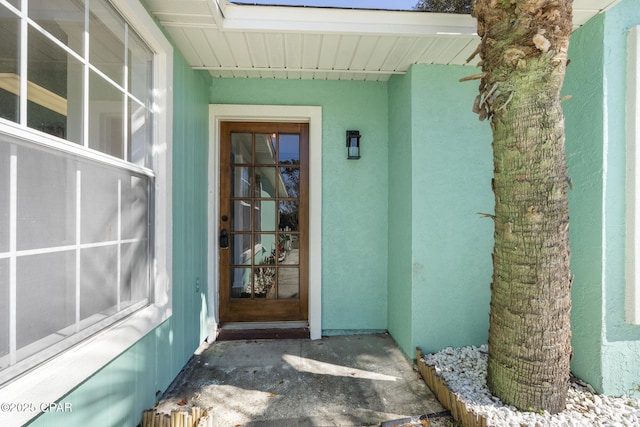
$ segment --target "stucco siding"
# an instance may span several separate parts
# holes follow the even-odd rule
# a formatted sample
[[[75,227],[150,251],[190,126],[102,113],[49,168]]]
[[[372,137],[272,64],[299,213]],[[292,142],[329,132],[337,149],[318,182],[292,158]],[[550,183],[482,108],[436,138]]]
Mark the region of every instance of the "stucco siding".
[[[474,68],[432,65],[412,66],[412,155],[413,243],[412,272],[413,276],[412,323],[414,344],[427,352],[436,351],[448,346],[479,345],[487,341],[491,270],[491,254],[493,243],[493,222],[480,213],[492,214],[494,202],[490,184],[492,175],[491,134],[488,122],[480,122],[471,109],[477,90],[477,83],[459,83],[460,78],[476,72]]]
[[[603,43],[603,17],[597,17],[573,34],[570,41],[569,55],[571,62],[566,74],[563,93],[573,97],[562,104],[565,115],[567,162],[573,189],[569,191],[571,267],[574,278],[572,286],[572,336],[573,356],[571,369],[577,375],[597,388],[602,386],[601,365],[602,296],[603,218],[602,200],[603,194],[603,135],[604,131],[603,112],[603,80],[602,65]]]
[[[322,159],[311,159],[311,163],[322,161],[322,198],[323,202],[322,223],[322,330],[325,335],[370,331],[384,331],[387,327],[387,308],[388,158],[388,116],[386,83],[347,81],[240,79],[213,79],[210,98],[210,103],[221,104],[293,105],[323,106],[323,148]],[[346,160],[346,130],[359,130],[361,134],[361,160]]]
[[[389,256],[388,289],[388,330],[407,355],[413,350],[412,333],[412,253],[413,230],[411,226],[413,213],[412,206],[412,154],[411,150],[412,118],[411,102],[412,101],[411,70],[408,75],[394,76],[389,80],[389,219],[389,234],[388,238]]]

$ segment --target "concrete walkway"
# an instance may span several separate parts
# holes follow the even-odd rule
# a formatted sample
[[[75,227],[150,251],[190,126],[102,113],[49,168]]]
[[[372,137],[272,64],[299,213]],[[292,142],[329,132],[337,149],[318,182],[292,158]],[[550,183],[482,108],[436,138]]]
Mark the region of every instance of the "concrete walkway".
[[[442,407],[388,334],[329,337],[314,341],[303,339],[232,341],[216,342],[192,359],[162,398],[156,410],[168,413],[172,410],[198,406],[213,413],[215,426],[377,426],[386,421],[444,411]]]

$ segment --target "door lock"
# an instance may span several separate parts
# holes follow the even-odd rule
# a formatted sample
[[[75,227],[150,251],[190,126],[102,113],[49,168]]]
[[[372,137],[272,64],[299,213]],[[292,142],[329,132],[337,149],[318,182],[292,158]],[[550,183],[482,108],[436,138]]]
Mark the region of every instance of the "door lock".
[[[224,229],[220,231],[219,240],[219,247],[222,249],[228,249],[229,245],[229,241],[228,230]]]

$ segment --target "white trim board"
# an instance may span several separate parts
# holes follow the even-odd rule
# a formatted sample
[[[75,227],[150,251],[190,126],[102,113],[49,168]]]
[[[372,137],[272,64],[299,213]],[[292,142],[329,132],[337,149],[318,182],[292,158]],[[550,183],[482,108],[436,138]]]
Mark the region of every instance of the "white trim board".
[[[220,122],[225,121],[303,122],[309,123],[309,292],[309,326],[311,339],[320,339],[322,330],[322,303],[321,299],[322,271],[322,227],[321,223],[322,201],[322,107],[318,106],[239,105],[234,104],[212,104],[209,109],[210,141],[209,158],[208,219],[208,275],[209,322],[210,340],[214,339],[219,322],[218,267],[218,254],[216,240],[218,235],[219,199],[219,136]]]
[[[638,146],[640,142],[640,26],[635,26],[629,31],[627,47],[626,120],[626,151],[626,199],[626,279],[625,312],[626,321],[633,324],[640,325],[640,194],[640,150]]]

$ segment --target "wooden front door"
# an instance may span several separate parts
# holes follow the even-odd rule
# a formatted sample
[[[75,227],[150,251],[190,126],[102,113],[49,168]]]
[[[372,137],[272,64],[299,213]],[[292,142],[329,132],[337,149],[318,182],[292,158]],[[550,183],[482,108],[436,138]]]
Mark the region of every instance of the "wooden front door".
[[[308,123],[268,123],[222,122],[220,136],[220,167],[219,270],[220,320],[224,322],[263,321],[292,321],[307,320],[308,314]]]

